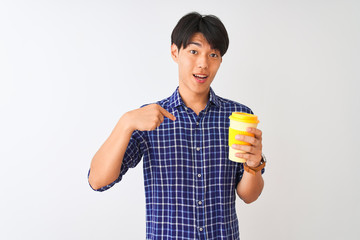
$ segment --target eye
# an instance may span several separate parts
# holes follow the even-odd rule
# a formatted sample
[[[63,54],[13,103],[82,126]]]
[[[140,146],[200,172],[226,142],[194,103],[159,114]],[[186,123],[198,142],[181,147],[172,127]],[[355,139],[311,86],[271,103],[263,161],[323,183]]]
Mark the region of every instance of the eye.
[[[211,57],[217,58],[219,56],[215,53],[210,54]]]
[[[192,54],[196,54],[198,52],[195,50],[190,50],[191,55]]]

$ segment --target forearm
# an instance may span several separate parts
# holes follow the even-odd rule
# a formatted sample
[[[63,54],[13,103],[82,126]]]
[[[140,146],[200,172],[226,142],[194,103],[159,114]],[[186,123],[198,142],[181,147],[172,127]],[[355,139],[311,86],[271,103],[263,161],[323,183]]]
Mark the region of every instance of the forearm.
[[[253,202],[258,198],[262,191],[264,186],[264,181],[261,174],[261,171],[256,172],[255,176],[245,171],[242,178],[240,182],[239,182],[236,190],[238,195],[245,203],[249,203]]]
[[[108,138],[96,153],[93,158],[91,164],[90,169],[89,182],[93,189],[98,189],[109,184],[117,179],[120,173],[122,162],[124,155],[132,134],[134,130],[129,127],[127,116],[126,112],[120,119],[116,125],[112,132]]]

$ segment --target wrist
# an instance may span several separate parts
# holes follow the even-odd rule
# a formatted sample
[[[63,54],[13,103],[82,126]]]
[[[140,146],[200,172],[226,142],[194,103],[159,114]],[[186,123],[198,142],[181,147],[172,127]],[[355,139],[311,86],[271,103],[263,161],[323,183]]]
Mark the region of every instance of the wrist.
[[[134,121],[132,117],[132,111],[128,111],[130,112],[126,112],[120,119],[118,123],[118,125],[120,125],[123,130],[127,132],[131,132],[131,133],[138,129],[134,126]]]
[[[263,160],[262,155],[259,161],[246,161],[247,166],[253,168],[259,167],[262,163]]]
[[[264,158],[262,158],[258,166],[254,167],[250,166],[245,162],[243,166],[245,171],[253,175],[256,175],[257,172],[259,172],[265,167],[266,161]]]

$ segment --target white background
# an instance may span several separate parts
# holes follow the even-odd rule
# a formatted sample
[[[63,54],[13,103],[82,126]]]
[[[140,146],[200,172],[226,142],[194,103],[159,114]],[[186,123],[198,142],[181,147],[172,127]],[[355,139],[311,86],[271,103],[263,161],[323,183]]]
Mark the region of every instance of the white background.
[[[177,65],[170,58],[170,34],[179,19],[188,12],[195,11],[218,16],[226,26],[230,37],[230,46],[212,86],[217,94],[249,106],[261,118],[259,127],[264,132],[263,149],[269,162],[264,176],[265,188],[261,196],[255,203],[247,205],[238,200],[237,209],[242,239],[358,239],[360,210],[358,140],[360,116],[359,80],[360,52],[360,1],[308,0],[194,1],[6,1],[0,0],[0,185],[0,239],[145,239],[145,202],[141,164],[127,173],[122,182],[103,193],[93,192],[87,184],[87,173],[92,157],[109,135],[122,114],[141,105],[168,97],[176,88],[178,81]]]

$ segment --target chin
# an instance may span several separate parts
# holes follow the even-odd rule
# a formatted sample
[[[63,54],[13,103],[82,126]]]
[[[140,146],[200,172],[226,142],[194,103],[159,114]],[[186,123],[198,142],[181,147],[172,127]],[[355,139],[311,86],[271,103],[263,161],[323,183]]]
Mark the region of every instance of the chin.
[[[189,81],[180,81],[179,84],[180,88],[184,89],[184,90],[186,89],[191,92],[198,94],[202,94],[205,92],[209,91],[210,87],[210,85],[212,81],[209,78],[206,82],[202,83],[197,83],[199,82],[192,80],[194,79],[187,80]]]
[[[210,89],[210,85],[204,85],[200,86],[197,86],[192,89],[194,93],[195,92],[201,94],[201,93],[208,92]]]

